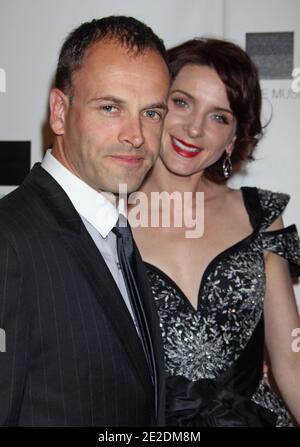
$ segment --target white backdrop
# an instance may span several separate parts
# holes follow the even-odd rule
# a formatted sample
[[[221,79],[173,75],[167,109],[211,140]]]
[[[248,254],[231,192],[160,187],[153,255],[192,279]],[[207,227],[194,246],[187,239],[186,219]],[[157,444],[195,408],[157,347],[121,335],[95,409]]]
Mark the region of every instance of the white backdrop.
[[[293,0],[151,0],[83,0],[0,0],[0,67],[6,71],[6,93],[0,93],[0,140],[30,140],[32,144],[32,155],[31,164],[41,160],[45,144],[50,142],[46,132],[48,94],[55,68],[59,49],[67,33],[82,22],[92,18],[115,14],[132,15],[146,22],[164,39],[167,46],[173,45],[195,36],[204,35],[211,35],[228,38],[244,46],[246,32],[262,32],[293,31],[295,35],[294,65],[300,67],[300,1]],[[286,80],[262,82],[266,105],[266,116],[268,111],[267,102],[272,101],[274,115],[273,120],[268,129],[266,137],[261,143],[256,155],[257,160],[250,165],[247,175],[238,176],[231,182],[233,186],[253,185],[291,194],[292,199],[285,214],[286,223],[296,223],[300,230],[300,208],[297,195],[300,185],[300,128],[299,124],[300,110],[300,94],[293,98],[276,98],[276,93],[282,88],[286,97],[292,81]],[[14,187],[0,187],[0,195],[8,192]],[[296,285],[296,291],[300,305],[300,287]]]
[[[284,214],[284,220],[286,224],[296,223],[300,232],[300,205],[299,201],[300,179],[300,94],[291,94],[291,80],[265,80],[261,82],[264,99],[264,121],[268,121],[271,102],[273,109],[273,118],[267,129],[265,136],[254,155],[257,160],[249,164],[246,176],[236,176],[230,184],[237,187],[241,185],[258,186],[276,191],[286,192],[291,195],[291,200]],[[294,42],[294,67],[300,67],[300,0],[253,0],[249,1],[243,0],[226,0],[224,10],[224,36],[245,47],[245,33],[294,31],[295,35]],[[300,311],[300,285],[296,285],[295,289]]]

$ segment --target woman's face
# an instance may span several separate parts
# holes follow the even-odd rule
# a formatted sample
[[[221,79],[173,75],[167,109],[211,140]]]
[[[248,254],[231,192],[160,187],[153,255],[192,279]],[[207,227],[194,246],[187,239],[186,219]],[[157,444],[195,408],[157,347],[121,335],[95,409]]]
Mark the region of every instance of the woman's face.
[[[235,138],[236,121],[231,109],[224,84],[214,69],[207,66],[187,65],[180,70],[171,87],[168,103],[169,111],[165,120],[160,157],[168,170],[179,175],[187,176],[202,172],[219,159],[225,150],[231,154]]]

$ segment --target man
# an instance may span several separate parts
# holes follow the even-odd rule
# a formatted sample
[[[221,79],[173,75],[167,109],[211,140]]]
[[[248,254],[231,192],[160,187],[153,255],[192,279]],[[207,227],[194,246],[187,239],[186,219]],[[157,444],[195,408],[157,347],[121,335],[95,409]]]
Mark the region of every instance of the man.
[[[118,220],[118,211],[107,198],[108,193],[118,194],[120,184],[126,184],[129,193],[137,189],[158,155],[162,124],[165,113],[169,79],[164,46],[148,27],[131,17],[110,17],[83,24],[70,35],[62,47],[56,74],[56,84],[50,95],[50,123],[55,136],[52,152],[47,153],[41,165],[37,163],[20,188],[0,201],[0,325],[6,335],[6,353],[0,353],[0,424],[8,426],[140,426],[162,424],[164,408],[162,349],[156,312],[139,255],[135,250],[136,267],[135,278],[141,301],[140,311],[135,308],[125,277],[118,265],[116,236],[114,231]],[[139,324],[139,312],[143,313],[146,329]]]

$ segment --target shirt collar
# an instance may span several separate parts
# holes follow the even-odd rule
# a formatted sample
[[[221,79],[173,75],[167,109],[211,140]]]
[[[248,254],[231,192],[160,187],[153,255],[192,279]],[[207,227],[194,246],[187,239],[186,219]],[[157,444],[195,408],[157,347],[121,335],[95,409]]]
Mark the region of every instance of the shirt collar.
[[[105,238],[116,224],[119,216],[119,213],[116,207],[102,194],[91,187],[75,175],[65,167],[51,154],[51,150],[48,150],[40,166],[47,171],[58,183],[63,189],[68,196],[76,210],[76,211],[98,230],[102,237]]]

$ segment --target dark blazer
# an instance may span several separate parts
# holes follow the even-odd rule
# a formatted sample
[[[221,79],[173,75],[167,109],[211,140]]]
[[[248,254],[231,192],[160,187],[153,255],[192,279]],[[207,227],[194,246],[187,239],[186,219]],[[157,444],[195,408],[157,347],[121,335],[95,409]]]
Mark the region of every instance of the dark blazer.
[[[131,317],[115,282],[102,257],[69,199],[57,182],[37,163],[19,188],[0,201],[0,327],[6,331],[6,352],[0,352],[0,426],[149,426],[164,424],[164,372],[162,343],[155,305],[140,256],[136,250],[137,266],[137,278],[143,300],[155,352],[158,381],[156,395],[142,347]]]

